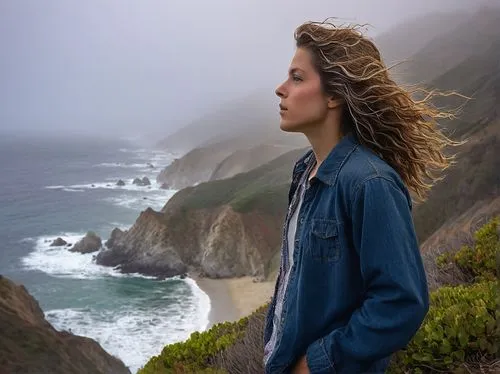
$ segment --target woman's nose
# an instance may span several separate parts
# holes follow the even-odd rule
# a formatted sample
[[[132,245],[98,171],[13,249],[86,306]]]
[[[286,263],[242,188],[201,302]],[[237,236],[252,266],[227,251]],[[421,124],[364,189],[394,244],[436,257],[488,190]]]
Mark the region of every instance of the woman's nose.
[[[281,84],[276,88],[275,93],[276,95],[281,98],[285,97],[285,91],[283,86],[285,85]]]

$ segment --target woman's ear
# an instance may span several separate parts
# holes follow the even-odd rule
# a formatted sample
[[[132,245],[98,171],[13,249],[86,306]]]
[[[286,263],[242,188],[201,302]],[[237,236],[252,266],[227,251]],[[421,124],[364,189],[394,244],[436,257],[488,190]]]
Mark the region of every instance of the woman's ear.
[[[345,102],[345,100],[341,98],[337,98],[331,97],[328,100],[328,108],[330,109],[334,109],[343,106]]]

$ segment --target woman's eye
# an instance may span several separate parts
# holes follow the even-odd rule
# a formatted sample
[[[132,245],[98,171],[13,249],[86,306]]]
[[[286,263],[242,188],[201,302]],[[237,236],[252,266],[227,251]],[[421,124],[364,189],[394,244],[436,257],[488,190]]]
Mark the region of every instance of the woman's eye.
[[[302,81],[301,77],[297,76],[298,75],[294,75],[293,74],[292,79],[297,82],[299,81]]]

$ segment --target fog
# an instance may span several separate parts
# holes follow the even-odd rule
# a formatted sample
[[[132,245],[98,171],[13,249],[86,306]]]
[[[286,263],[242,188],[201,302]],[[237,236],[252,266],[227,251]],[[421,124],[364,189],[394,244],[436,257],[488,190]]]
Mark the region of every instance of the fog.
[[[208,1],[162,0],[43,0],[1,0],[0,8],[0,131],[21,134],[90,134],[104,136],[131,136],[169,133],[208,112],[257,90],[272,93],[276,84],[283,79],[294,51],[293,32],[296,26],[307,20],[321,21],[328,17],[338,17],[341,22],[370,24],[368,34],[375,36],[405,19],[429,12],[477,6],[476,0],[365,1],[359,0],[342,1],[322,0],[214,0]]]

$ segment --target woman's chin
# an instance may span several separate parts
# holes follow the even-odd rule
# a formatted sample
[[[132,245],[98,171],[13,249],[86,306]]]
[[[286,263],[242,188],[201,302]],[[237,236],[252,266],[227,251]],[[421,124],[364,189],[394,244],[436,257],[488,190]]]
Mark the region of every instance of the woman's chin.
[[[282,131],[289,132],[298,132],[299,130],[298,126],[297,125],[290,122],[282,119],[280,123],[280,128]]]

